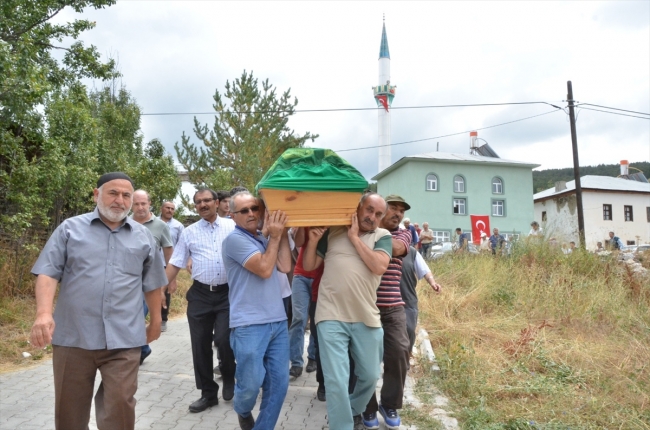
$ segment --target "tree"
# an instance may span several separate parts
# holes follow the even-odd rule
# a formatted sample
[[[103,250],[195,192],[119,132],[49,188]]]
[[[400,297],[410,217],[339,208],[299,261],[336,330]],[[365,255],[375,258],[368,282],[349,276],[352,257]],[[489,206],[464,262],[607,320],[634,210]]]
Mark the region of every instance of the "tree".
[[[288,121],[298,103],[297,97],[291,100],[290,89],[279,95],[267,79],[259,84],[252,74],[245,71],[231,83],[227,80],[223,96],[217,89],[214,96],[215,122],[213,127],[210,131],[207,125],[201,125],[195,116],[193,132],[204,147],[198,147],[190,142],[190,138],[183,133],[180,146],[176,142],[175,147],[179,161],[188,172],[190,182],[215,189],[228,189],[239,184],[252,190],[267,170],[287,148],[302,147],[307,140],[314,141],[318,136],[308,132],[301,136],[295,134],[288,126]]]

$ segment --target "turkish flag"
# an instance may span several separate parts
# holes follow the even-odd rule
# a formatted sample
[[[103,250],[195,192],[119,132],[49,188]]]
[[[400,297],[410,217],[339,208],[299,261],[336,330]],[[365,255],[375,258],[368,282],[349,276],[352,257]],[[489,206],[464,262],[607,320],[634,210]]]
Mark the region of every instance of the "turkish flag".
[[[389,110],[389,107],[386,95],[380,95],[376,96],[377,99],[388,113]]]
[[[484,233],[489,237],[490,235],[490,226],[489,215],[470,215],[472,228],[472,233],[473,243],[477,245],[481,243],[481,234]]]

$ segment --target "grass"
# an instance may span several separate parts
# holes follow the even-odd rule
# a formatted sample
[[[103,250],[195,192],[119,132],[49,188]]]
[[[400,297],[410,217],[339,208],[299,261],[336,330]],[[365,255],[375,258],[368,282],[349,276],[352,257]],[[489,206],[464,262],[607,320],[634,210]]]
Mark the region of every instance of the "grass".
[[[426,284],[419,286],[420,322],[429,333],[441,370],[420,375],[419,385],[435,385],[451,399],[461,426],[466,429],[650,429],[650,277],[640,278],[610,257],[604,259],[584,252],[566,256],[551,248],[522,246],[509,258],[457,255],[431,263],[432,271],[443,287],[441,295],[435,295]]]
[[[32,325],[34,321],[36,307],[33,292],[33,278],[30,274],[29,282],[22,282],[19,288],[11,285],[12,295],[6,292],[10,289],[7,276],[2,280],[3,284],[0,290],[6,293],[0,296],[0,373],[24,368],[37,363],[41,360],[49,357],[51,353],[51,345],[44,349],[33,348],[29,343],[29,338]],[[179,273],[178,280],[178,288],[172,297],[170,313],[170,318],[178,317],[185,314],[187,303],[184,296],[192,283],[188,272],[184,270]],[[7,257],[0,266],[7,269],[6,265],[16,263]],[[22,352],[30,353],[31,357],[24,358]],[[33,260],[26,263],[31,268]],[[2,273],[9,273],[8,269]]]

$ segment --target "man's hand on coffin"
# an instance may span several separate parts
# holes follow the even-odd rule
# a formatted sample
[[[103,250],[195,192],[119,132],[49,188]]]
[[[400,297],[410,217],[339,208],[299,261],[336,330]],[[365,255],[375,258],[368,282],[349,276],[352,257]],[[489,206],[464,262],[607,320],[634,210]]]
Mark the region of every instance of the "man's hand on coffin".
[[[283,211],[279,210],[271,213],[266,220],[265,227],[268,226],[268,232],[270,237],[274,239],[280,238],[285,231],[285,227],[287,220],[286,214]]]

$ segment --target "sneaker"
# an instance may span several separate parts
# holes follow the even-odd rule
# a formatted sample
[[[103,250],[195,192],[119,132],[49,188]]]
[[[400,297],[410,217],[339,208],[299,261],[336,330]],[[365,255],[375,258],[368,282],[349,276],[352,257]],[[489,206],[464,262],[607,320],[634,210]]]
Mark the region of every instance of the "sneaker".
[[[245,418],[238,414],[238,419],[240,428],[243,430],[251,430],[253,429],[255,425],[255,421],[251,413],[247,418]]]
[[[353,425],[353,430],[365,430],[364,423],[363,425],[363,420],[361,414],[358,415],[354,416],[353,417],[354,422],[353,420],[354,427]]]
[[[302,375],[303,369],[301,366],[291,366],[289,373],[289,375],[296,378]]]
[[[308,358],[308,363],[306,367],[306,371],[307,373],[311,373],[317,370],[317,363],[315,360],[309,359]]]
[[[398,412],[394,409],[385,409],[380,403],[379,408],[379,412],[382,416],[384,420],[386,427],[391,430],[395,430],[399,429],[401,422]]]
[[[366,429],[371,430],[375,430],[379,429],[379,422],[377,418],[377,413],[375,412],[371,412],[373,413],[364,413],[362,414],[363,424],[365,428]]]
[[[161,326],[161,332],[166,332],[167,330],[167,321],[162,321]]]

